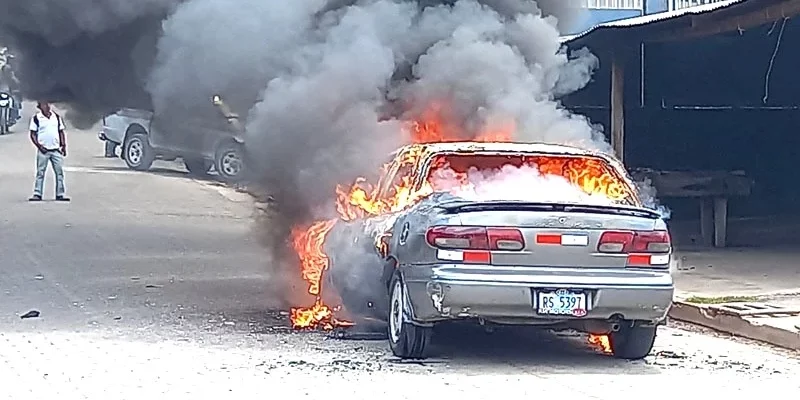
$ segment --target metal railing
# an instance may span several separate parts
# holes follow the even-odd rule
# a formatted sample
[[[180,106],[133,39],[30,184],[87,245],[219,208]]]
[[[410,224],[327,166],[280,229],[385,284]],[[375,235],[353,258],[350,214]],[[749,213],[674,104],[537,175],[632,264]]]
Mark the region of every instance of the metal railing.
[[[620,9],[639,10],[643,10],[643,0],[584,0],[582,6],[591,9]]]
[[[695,6],[703,5],[720,2],[725,0],[668,0],[668,10],[672,11]]]

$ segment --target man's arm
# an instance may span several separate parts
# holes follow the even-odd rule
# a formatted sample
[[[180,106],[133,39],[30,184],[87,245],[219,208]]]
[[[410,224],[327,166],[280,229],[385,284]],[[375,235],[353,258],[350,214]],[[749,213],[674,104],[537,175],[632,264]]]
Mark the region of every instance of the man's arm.
[[[61,146],[61,152],[63,156],[67,156],[67,145],[65,131],[65,127],[62,120],[60,116],[57,117],[59,125],[58,128],[59,138],[59,142]]]
[[[29,129],[30,131],[30,137],[31,141],[37,148],[40,152],[45,153],[46,151],[39,143],[37,138],[38,134],[38,127],[34,121],[33,117],[32,116]]]

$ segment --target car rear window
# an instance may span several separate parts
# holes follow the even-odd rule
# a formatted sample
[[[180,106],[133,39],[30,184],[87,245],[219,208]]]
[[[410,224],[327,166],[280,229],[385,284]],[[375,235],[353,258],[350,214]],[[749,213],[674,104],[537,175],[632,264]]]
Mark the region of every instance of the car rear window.
[[[547,197],[548,191],[553,193],[551,201],[568,201],[560,188],[570,185],[593,198],[604,198],[615,204],[632,205],[636,204],[634,191],[612,166],[601,158],[588,156],[497,154],[441,154],[433,157],[430,162],[426,179],[435,191],[453,191],[454,185],[462,189],[466,185],[478,190],[475,186],[490,180],[492,184],[490,190],[496,192],[506,190],[515,193],[525,190],[535,190],[537,202]],[[514,200],[523,200],[518,198],[514,195]],[[532,185],[541,186],[531,189]],[[504,180],[508,185],[503,185]]]

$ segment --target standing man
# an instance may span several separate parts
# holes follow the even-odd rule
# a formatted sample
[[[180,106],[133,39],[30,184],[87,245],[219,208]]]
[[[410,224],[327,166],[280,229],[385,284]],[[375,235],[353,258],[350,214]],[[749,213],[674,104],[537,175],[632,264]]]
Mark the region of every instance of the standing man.
[[[32,118],[30,124],[30,137],[32,142],[38,150],[37,155],[37,172],[33,196],[28,200],[33,201],[41,201],[48,162],[52,164],[56,181],[56,201],[71,201],[64,195],[63,158],[67,155],[66,148],[65,127],[60,116],[52,110],[49,103],[45,101],[39,101],[37,105],[38,111]]]

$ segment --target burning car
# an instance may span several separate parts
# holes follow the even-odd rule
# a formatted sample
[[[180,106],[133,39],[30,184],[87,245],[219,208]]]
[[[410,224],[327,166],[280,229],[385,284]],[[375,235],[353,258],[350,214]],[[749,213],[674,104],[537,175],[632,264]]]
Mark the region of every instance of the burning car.
[[[672,248],[667,226],[658,212],[645,208],[634,185],[620,162],[607,154],[558,145],[522,143],[449,142],[409,145],[396,151],[376,187],[363,188],[359,182],[349,190],[340,189],[339,210],[343,220],[323,221],[295,236],[305,276],[316,283],[311,293],[336,293],[321,298],[313,309],[293,310],[293,322],[302,325],[324,320],[336,325],[328,304],[341,304],[350,316],[388,320],[389,342],[393,353],[402,358],[425,358],[434,324],[450,320],[476,319],[483,323],[542,326],[551,329],[573,329],[608,337],[609,346],[616,358],[641,359],[651,351],[658,326],[664,323],[675,290],[669,266]]]

